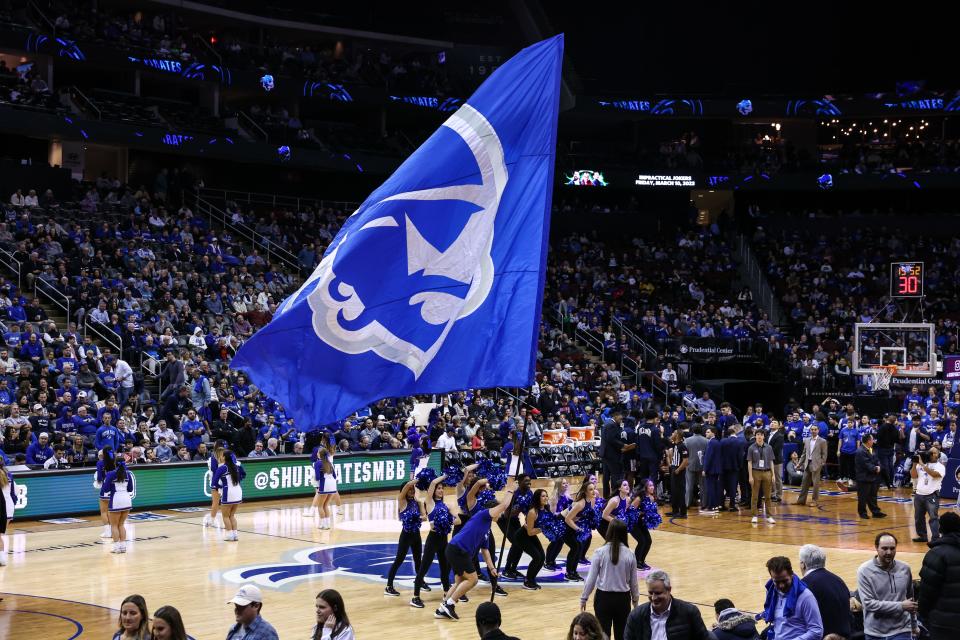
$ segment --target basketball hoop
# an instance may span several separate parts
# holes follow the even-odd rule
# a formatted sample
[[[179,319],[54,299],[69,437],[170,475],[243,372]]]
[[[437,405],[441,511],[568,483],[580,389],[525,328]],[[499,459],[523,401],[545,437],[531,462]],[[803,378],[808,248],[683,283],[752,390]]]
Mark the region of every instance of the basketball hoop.
[[[896,374],[898,368],[897,365],[884,365],[871,371],[870,375],[872,382],[872,389],[875,391],[888,391],[889,389],[892,377]]]

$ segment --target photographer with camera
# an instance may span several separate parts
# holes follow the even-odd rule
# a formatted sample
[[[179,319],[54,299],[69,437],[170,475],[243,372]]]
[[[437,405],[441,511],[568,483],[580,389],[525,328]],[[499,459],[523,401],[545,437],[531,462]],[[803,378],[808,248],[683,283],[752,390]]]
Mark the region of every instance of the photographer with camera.
[[[913,464],[910,471],[915,491],[913,498],[915,522],[917,536],[913,538],[914,542],[928,542],[927,533],[927,518],[929,517],[930,536],[929,540],[934,541],[940,538],[939,523],[939,508],[941,483],[946,472],[944,464],[939,461],[939,452],[932,456],[930,451],[919,451],[912,456]]]

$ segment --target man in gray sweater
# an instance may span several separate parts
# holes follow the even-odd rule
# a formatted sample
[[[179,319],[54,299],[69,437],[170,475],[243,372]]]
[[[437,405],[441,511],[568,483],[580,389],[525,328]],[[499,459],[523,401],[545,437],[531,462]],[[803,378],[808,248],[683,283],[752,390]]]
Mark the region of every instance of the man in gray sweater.
[[[858,570],[858,588],[864,615],[864,632],[867,640],[910,640],[917,632],[916,614],[919,607],[914,597],[912,573],[908,564],[895,559],[897,540],[893,534],[884,532],[877,535],[875,543],[877,555],[860,566]]]

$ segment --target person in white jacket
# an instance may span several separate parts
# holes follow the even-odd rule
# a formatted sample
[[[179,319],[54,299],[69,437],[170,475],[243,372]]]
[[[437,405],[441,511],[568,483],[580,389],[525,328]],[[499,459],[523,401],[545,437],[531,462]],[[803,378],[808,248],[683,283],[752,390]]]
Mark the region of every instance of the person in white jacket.
[[[349,621],[342,596],[338,591],[331,589],[326,589],[317,594],[315,607],[317,616],[317,621],[311,633],[311,640],[354,640],[355,636]]]

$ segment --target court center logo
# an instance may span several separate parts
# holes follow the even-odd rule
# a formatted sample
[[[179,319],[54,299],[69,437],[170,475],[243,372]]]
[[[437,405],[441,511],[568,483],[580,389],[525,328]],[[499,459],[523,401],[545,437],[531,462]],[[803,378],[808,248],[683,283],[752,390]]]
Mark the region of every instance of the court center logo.
[[[299,583],[315,579],[354,578],[385,584],[388,572],[396,554],[396,544],[387,542],[358,542],[303,549],[285,554],[283,561],[273,564],[248,565],[210,574],[211,579],[216,582],[238,585],[253,583],[260,587],[289,592]],[[582,588],[582,584],[563,581],[563,569],[555,572],[541,571],[536,580],[545,586],[565,586]],[[397,573],[396,581],[412,586],[416,573],[412,558],[408,556]],[[427,585],[441,585],[439,564],[435,559],[426,575]],[[524,574],[531,558],[523,554],[517,570]],[[515,581],[501,580],[501,584],[508,585]]]

